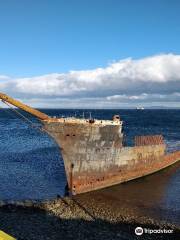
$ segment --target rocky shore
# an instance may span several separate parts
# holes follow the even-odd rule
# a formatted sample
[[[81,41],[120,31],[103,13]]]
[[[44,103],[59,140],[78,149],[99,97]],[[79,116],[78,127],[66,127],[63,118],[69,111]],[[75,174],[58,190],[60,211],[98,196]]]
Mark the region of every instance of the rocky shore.
[[[121,210],[112,205],[107,204],[106,200],[103,201],[100,196],[93,197],[93,193],[91,194],[86,194],[70,198],[58,198],[54,200],[42,202],[31,201],[17,202],[1,202],[0,207],[0,229],[20,240],[58,240],[62,239],[85,240],[113,240],[118,239],[123,240],[150,239],[176,239],[180,239],[180,228],[176,225],[161,221],[156,221],[150,218],[142,216],[135,216],[128,208]],[[144,234],[137,237],[134,231],[137,226],[148,229],[173,229],[173,234]]]

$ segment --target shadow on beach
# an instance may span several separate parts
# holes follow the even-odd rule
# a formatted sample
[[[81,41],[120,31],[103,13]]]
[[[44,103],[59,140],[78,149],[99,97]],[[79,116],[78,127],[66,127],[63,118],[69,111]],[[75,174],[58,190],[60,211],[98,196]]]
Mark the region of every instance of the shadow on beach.
[[[54,207],[53,211],[44,209],[42,204],[39,206],[18,206],[10,204],[6,205],[0,207],[0,229],[14,237],[19,240],[58,240],[62,239],[85,240],[85,239],[92,240],[101,239],[106,240],[120,239],[124,240],[143,239],[180,239],[180,232],[178,229],[174,229],[174,234],[144,234],[141,236],[136,236],[134,231],[137,226],[141,226],[143,228],[158,229],[159,227],[152,224],[138,224],[134,222],[119,221],[114,223],[109,221],[94,217],[89,215],[89,219],[79,218],[72,217],[73,213],[73,206],[66,206],[66,204],[63,204],[63,208],[59,203],[64,200],[59,199],[49,208]],[[81,211],[85,212],[87,210],[82,208],[76,201],[77,208]],[[59,216],[64,211],[66,212],[63,218]],[[55,208],[57,206],[57,215],[55,209]],[[88,215],[88,212],[85,213]],[[69,209],[67,212],[67,208]]]

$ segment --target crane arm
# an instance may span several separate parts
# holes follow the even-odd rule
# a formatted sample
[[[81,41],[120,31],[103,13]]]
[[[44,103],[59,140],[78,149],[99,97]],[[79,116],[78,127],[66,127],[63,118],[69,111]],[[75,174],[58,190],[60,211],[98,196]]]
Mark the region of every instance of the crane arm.
[[[46,120],[50,118],[49,116],[41,112],[26,105],[17,100],[14,99],[5,94],[1,93],[0,94],[0,99],[4,102],[10,103],[10,104],[19,108],[31,114],[41,120]]]

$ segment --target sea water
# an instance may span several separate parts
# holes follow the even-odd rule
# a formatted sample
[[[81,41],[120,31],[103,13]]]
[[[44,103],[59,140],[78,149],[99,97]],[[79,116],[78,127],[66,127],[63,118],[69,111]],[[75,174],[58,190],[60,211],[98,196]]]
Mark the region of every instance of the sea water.
[[[31,115],[25,114],[29,121],[24,120],[18,115],[14,114],[12,110],[8,109],[1,109],[0,112],[0,200],[14,200],[35,199],[41,200],[54,198],[58,195],[63,196],[66,183],[66,178],[62,159],[59,148],[53,139],[44,132],[40,131],[41,124]],[[119,114],[123,124],[124,137],[126,145],[132,146],[136,135],[161,134],[163,135],[166,143],[168,152],[180,150],[180,110],[171,109],[155,110],[121,110],[117,109],[109,110],[99,110],[55,109],[43,109],[42,111],[51,116],[62,117],[70,117],[72,116],[89,118],[89,116],[96,119],[112,119],[114,114]],[[159,187],[162,191],[159,203],[165,213],[174,209],[175,213],[180,213],[180,167],[175,165],[174,169],[172,174],[172,169],[157,173],[154,181],[150,175],[148,182],[149,195],[157,194],[154,188],[163,180],[163,187]],[[141,179],[131,183],[124,188],[120,185],[118,189],[123,192],[128,190],[136,189],[138,185],[141,192],[147,192],[147,180]],[[139,199],[140,196],[138,192],[133,197]],[[124,198],[127,194],[123,194]]]

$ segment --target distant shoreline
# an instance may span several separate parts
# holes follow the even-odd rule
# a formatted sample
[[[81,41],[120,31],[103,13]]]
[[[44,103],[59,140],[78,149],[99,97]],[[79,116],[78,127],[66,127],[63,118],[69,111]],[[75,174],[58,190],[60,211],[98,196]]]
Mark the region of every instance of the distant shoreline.
[[[40,110],[42,109],[47,110],[132,110],[141,111],[141,109],[131,108],[60,108],[62,107],[57,108],[53,108],[37,107],[33,107]],[[166,107],[146,107],[142,110],[180,110],[180,108]],[[6,107],[1,107],[1,111],[3,109],[10,109]]]

